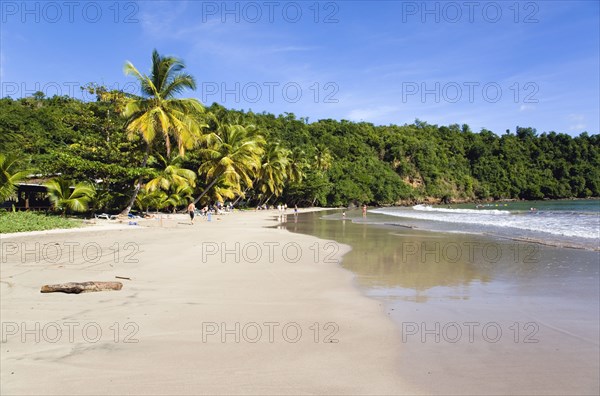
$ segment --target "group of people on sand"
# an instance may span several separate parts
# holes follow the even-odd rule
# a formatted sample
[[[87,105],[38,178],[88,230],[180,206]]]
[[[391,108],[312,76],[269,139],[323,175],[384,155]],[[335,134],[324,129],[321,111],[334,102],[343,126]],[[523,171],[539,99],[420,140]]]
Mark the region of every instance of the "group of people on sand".
[[[187,208],[187,211],[190,217],[191,224],[194,224],[194,220],[197,212],[201,215],[207,217],[210,222],[211,213],[220,214],[224,214],[222,213],[233,211],[233,204],[229,203],[224,206],[222,202],[218,201],[215,205],[206,205],[198,211],[197,210],[194,202],[190,202]]]
[[[285,204],[278,204],[276,207],[275,205],[271,206],[266,204],[256,206],[256,210],[264,210],[277,209],[280,213],[284,213],[287,212],[288,207],[287,203],[283,203]],[[294,204],[294,213],[297,214],[298,212],[298,206]]]
[[[210,209],[208,205],[201,210],[201,215],[207,215],[211,213],[215,208],[217,213],[221,213],[222,202],[218,202],[214,209],[211,207]],[[193,201],[187,206],[187,211],[190,217],[191,223],[193,225],[196,213],[196,207]],[[277,204],[277,210],[281,213],[285,213],[288,208],[287,204]],[[366,217],[367,211],[367,206],[365,203],[362,207],[362,213],[363,217]],[[259,206],[258,205],[257,210],[265,210],[269,209],[269,206],[265,205]],[[298,214],[298,206],[294,204],[294,215]],[[233,209],[233,205],[227,205],[228,210]],[[344,218],[346,218],[346,213],[347,212],[343,211],[342,216]]]
[[[220,214],[224,212],[228,212],[233,211],[233,204],[230,203],[224,206],[222,202],[218,202],[213,206],[206,206],[199,211],[201,215],[210,217],[210,213]],[[194,202],[190,202],[187,208],[187,211],[190,217],[191,224],[194,224],[194,220],[197,212]],[[286,212],[288,208],[288,204],[278,204],[277,208],[280,213]],[[257,210],[266,210],[271,208],[268,205],[257,206]],[[298,214],[298,206],[294,204],[294,214]]]

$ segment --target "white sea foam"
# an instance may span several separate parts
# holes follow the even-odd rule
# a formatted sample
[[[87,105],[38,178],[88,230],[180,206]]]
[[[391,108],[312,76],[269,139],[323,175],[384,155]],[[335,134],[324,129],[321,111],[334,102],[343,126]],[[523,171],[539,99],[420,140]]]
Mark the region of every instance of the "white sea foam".
[[[510,215],[510,212],[507,210],[483,210],[485,209],[480,210],[476,209],[459,209],[439,208],[426,205],[416,205],[411,208],[419,211],[438,212],[460,214],[479,214],[502,215]]]
[[[422,205],[417,205],[411,208],[384,208],[375,210],[371,212],[404,218],[470,225],[474,226],[480,231],[484,231],[490,227],[499,227],[506,230],[511,229],[543,233],[560,236],[600,240],[600,214],[590,215],[590,213],[549,211],[531,212],[511,212],[507,210],[483,210],[439,208]]]

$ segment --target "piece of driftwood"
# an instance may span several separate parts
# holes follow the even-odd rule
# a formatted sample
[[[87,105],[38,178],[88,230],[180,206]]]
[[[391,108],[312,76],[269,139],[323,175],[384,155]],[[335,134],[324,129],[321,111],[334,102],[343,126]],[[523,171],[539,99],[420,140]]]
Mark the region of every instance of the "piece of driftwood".
[[[123,286],[121,282],[101,282],[89,281],[87,282],[72,282],[50,285],[45,285],[41,287],[41,293],[47,293],[58,292],[74,294],[111,290],[121,290],[122,286]]]
[[[131,279],[130,277],[116,276],[115,277],[115,278],[120,279],[131,280]]]

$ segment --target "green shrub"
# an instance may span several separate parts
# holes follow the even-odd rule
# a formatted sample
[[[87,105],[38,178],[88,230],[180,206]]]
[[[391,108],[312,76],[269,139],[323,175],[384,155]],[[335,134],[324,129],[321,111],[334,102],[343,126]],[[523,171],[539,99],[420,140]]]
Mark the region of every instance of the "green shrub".
[[[0,212],[0,233],[9,233],[44,230],[72,228],[83,226],[81,220],[63,218],[63,217],[32,212]]]

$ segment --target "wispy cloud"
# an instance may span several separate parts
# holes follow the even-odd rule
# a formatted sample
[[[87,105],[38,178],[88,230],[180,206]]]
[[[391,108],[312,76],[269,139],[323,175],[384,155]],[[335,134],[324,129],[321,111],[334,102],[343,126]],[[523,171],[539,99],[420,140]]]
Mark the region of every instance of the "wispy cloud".
[[[587,126],[585,122],[585,116],[582,114],[569,114],[568,117],[569,123],[571,123],[569,126],[569,130],[572,131],[576,131],[580,132],[586,129]]]
[[[288,52],[302,52],[313,51],[321,48],[314,46],[283,46],[285,47],[280,47],[270,48],[265,51],[271,53]]]
[[[535,109],[535,106],[531,105],[522,104],[519,108],[520,113],[521,112],[530,111]]]
[[[355,109],[351,111],[347,114],[347,119],[355,121],[361,121],[376,122],[382,118],[390,115],[390,114],[398,112],[399,109],[397,107],[384,105],[380,107]]]
[[[144,34],[154,37],[172,37],[177,35],[178,30],[178,24],[185,15],[188,8],[188,1],[152,1],[150,2],[142,2],[138,3],[140,7],[140,13],[139,17]]]
[[[574,124],[576,125],[571,125],[569,128],[570,131],[576,131],[581,132],[579,131],[584,131],[586,127],[586,124]]]

